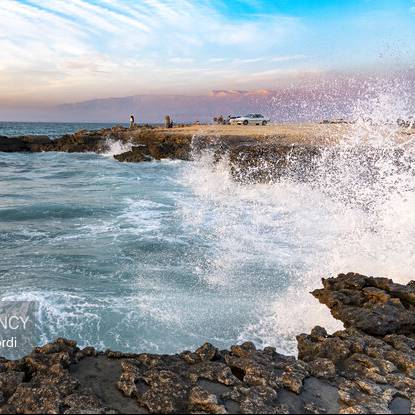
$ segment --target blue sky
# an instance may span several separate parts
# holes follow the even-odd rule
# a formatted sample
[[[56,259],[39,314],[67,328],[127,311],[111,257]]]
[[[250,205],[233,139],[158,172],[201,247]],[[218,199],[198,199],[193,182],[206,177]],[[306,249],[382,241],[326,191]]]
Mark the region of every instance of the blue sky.
[[[212,89],[242,89],[273,88],[336,71],[346,72],[388,70],[413,66],[415,55],[415,3],[411,0],[347,0],[339,1],[317,0],[276,0],[272,1],[250,0],[198,0],[0,0],[0,103],[46,103],[73,102],[97,97],[120,96],[148,93],[169,93],[192,94],[206,93]]]

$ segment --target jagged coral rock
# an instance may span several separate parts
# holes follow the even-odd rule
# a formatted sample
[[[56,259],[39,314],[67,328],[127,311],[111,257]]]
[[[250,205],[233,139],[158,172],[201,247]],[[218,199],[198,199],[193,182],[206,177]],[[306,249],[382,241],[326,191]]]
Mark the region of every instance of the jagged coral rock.
[[[411,283],[406,286],[396,284],[391,280],[384,278],[378,279],[357,274],[351,273],[346,275],[342,273],[336,278],[323,279],[323,289],[316,290],[312,293],[320,302],[328,306],[333,316],[343,322],[346,327],[354,327],[372,335],[383,336],[389,334],[413,334],[415,330],[415,284]]]
[[[193,352],[187,351],[174,355],[137,354],[108,351],[101,353],[90,347],[80,350],[75,342],[63,339],[35,349],[31,354],[17,361],[0,360],[0,413],[137,413],[313,413],[413,413],[415,409],[415,333],[411,331],[410,318],[414,301],[414,283],[405,286],[393,283],[390,279],[368,277],[357,274],[347,274],[323,282],[324,288],[313,293],[328,306],[336,317],[344,319],[346,329],[329,335],[324,328],[316,326],[310,333],[298,335],[299,358],[281,355],[271,346],[259,351],[249,342],[234,346],[227,350],[219,350],[208,342]],[[368,324],[378,312],[382,314],[375,328]],[[403,313],[401,305],[409,312],[401,321],[396,319]],[[366,311],[365,322],[358,320]]]

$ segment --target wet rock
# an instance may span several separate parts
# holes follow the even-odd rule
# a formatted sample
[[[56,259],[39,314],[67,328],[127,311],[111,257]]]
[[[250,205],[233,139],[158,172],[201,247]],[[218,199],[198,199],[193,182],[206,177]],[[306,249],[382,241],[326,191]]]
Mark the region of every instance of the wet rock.
[[[231,174],[235,180],[245,182],[271,182],[279,179],[284,176],[294,177],[298,179],[310,177],[321,154],[321,149],[317,147],[311,146],[272,144],[255,144],[235,146],[231,147],[227,153],[229,160]],[[216,158],[220,158],[217,153]]]
[[[94,347],[86,347],[80,351],[80,356],[81,358],[85,357],[89,357],[91,356],[96,357],[98,353],[97,352]]]
[[[47,151],[68,152],[72,153],[77,152],[85,152],[104,153],[109,151],[112,143],[118,142],[124,145],[128,144],[132,146],[131,150],[125,152],[114,156],[116,160],[124,162],[139,162],[153,160],[151,159],[159,160],[167,158],[176,159],[189,160],[191,153],[191,136],[181,135],[167,134],[153,128],[139,128],[131,129],[117,126],[110,129],[103,129],[95,131],[80,130],[73,134],[66,134],[56,139],[52,140],[45,136],[32,136],[10,137],[0,136],[0,152],[42,152]]]
[[[7,400],[11,396],[13,395],[18,386],[22,383],[26,373],[19,372],[15,372],[11,371],[10,372],[0,373],[0,392],[1,390],[3,400]]]
[[[349,274],[323,281],[324,288],[313,293],[330,307],[335,315],[344,319],[346,329],[329,335],[323,327],[316,326],[310,333],[298,335],[299,358],[281,355],[272,347],[259,350],[249,342],[220,351],[208,342],[196,350],[174,355],[135,354],[109,351],[102,353],[90,347],[80,350],[73,341],[62,339],[35,349],[31,354],[17,361],[0,360],[0,413],[153,413],[327,413],[411,413],[415,407],[415,334],[410,328],[408,315],[404,316],[400,303],[411,315],[413,304],[414,284],[398,285],[387,279],[367,277],[357,274]],[[379,313],[379,323],[374,330],[358,319],[367,311],[367,321],[374,321],[374,313]],[[389,319],[381,313],[389,313]],[[393,322],[388,329],[387,321]],[[400,314],[404,320],[397,319]]]
[[[91,392],[89,393],[84,392],[81,394],[74,394],[66,396],[63,400],[63,404],[67,409],[63,412],[66,414],[78,414],[82,413],[89,414],[103,414],[107,412],[98,398]]]
[[[196,350],[195,352],[199,357],[202,361],[212,361],[218,354],[218,349],[209,343],[205,343],[205,344]]]
[[[228,366],[224,363],[218,362],[202,362],[189,368],[188,374],[190,379],[192,383],[196,383],[199,379],[203,379],[218,383],[223,385],[230,386],[240,383],[238,378],[234,375],[234,371]]]
[[[333,316],[343,322],[346,327],[353,327],[373,335],[383,336],[387,334],[415,334],[415,284],[404,286],[394,283],[390,280],[373,278],[351,273],[346,275],[342,274],[337,278],[323,279],[323,289],[315,290],[312,294],[322,303],[328,306]]]
[[[191,413],[200,413],[201,410],[207,413],[218,414],[227,414],[226,408],[218,403],[218,399],[215,395],[210,393],[202,388],[197,386],[192,389],[189,396],[189,409]]]
[[[51,140],[46,136],[32,136],[30,135],[28,136],[10,137],[0,136],[0,152],[35,152],[42,151],[43,146],[51,144]]]
[[[121,162],[135,162],[150,161],[152,160],[150,156],[144,152],[142,147],[134,146],[130,151],[119,154],[114,156],[115,159]]]
[[[310,373],[310,374],[316,377],[331,379],[335,377],[336,373],[336,368],[333,362],[329,359],[322,358],[318,358],[314,360],[308,365]]]
[[[231,346],[231,353],[236,356],[241,358],[245,357],[249,357],[256,353],[256,349],[255,345],[251,342],[246,342],[241,345]]]
[[[298,361],[293,364],[288,366],[287,367],[282,376],[282,381],[284,386],[289,390],[297,394],[300,394],[303,384],[304,379],[308,376],[308,372],[306,363]]]
[[[166,138],[159,142],[154,142],[149,144],[148,147],[149,152],[152,157],[157,160],[166,159],[166,158],[177,159],[188,160],[190,156],[190,147],[185,144],[179,142],[178,143],[176,139],[170,140]]]
[[[89,152],[102,153],[109,150],[109,144],[110,136],[107,131],[90,131],[82,130],[72,134],[67,134],[51,142],[50,144],[43,147],[43,151],[56,151],[73,153],[78,152]]]
[[[60,401],[61,395],[56,387],[48,385],[39,388],[35,387],[30,387],[26,385],[20,385],[8,402],[15,407],[17,413],[34,413],[38,414],[42,413],[49,414],[56,414],[60,413]]]

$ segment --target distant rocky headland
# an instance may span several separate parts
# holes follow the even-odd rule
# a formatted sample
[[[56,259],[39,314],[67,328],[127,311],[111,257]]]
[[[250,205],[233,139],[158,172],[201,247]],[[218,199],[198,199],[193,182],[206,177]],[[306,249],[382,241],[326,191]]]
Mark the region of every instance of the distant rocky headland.
[[[191,138],[186,136],[172,138],[167,134],[163,134],[158,129],[148,128],[144,128],[130,129],[121,126],[93,131],[82,130],[72,134],[67,134],[53,140],[46,136],[39,136],[33,135],[13,137],[8,137],[0,136],[0,151],[7,152],[48,152],[55,151],[59,152],[80,153],[88,152],[103,153],[109,151],[111,144],[115,142],[126,143],[132,144],[132,151],[130,156],[126,154],[119,158],[123,161],[142,161],[146,158],[160,159],[168,157],[177,158],[188,158]],[[139,152],[142,156],[142,160],[138,156]]]
[[[331,413],[413,413],[415,408],[415,282],[402,286],[386,278],[376,278],[350,273],[323,280],[323,287],[311,293],[322,303],[328,306],[333,316],[344,323],[345,329],[330,335],[321,327],[315,327],[310,334],[298,335],[298,358],[281,355],[271,346],[259,351],[251,342],[233,346],[228,350],[219,350],[210,344],[205,344],[193,352],[187,351],[174,355],[132,354],[111,351],[99,352],[91,347],[79,349],[74,341],[59,339],[52,343],[35,349],[31,354],[17,361],[0,360],[0,414],[25,413],[212,413],[216,414],[237,413],[303,413],[308,414]]]
[[[173,128],[151,127],[138,127],[128,128],[120,126],[93,131],[82,130],[72,134],[67,134],[55,139],[44,136],[33,135],[13,137],[0,136],[0,152],[57,152],[80,153],[91,152],[100,154],[110,152],[113,144],[120,144],[120,151],[113,156],[119,162],[144,162],[153,160],[170,159],[190,160],[202,150],[209,149],[213,155],[213,159],[216,163],[226,157],[233,177],[241,181],[268,181],[277,179],[285,173],[295,177],[312,179],[318,168],[322,153],[325,152],[325,161],[336,164],[337,150],[333,150],[329,155],[325,150],[333,148],[349,133],[350,125],[346,123],[321,123],[319,124],[277,124],[261,126],[204,125],[180,126]],[[368,166],[368,175],[376,174],[376,164],[380,157],[389,157],[404,169],[408,167],[408,157],[413,157],[412,153],[403,157],[404,147],[384,149],[374,149],[368,145],[364,150],[353,148],[341,149],[342,154],[349,152],[356,162]],[[415,134],[414,129],[403,129],[396,133],[396,142],[410,142]]]

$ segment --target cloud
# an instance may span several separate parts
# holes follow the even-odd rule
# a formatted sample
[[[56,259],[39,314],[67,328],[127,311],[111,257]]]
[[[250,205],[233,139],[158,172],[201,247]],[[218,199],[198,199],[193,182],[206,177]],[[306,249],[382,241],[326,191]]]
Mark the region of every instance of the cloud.
[[[258,82],[266,84],[268,82],[272,81],[274,86],[279,86],[282,82],[280,81],[290,81],[288,80],[299,82],[305,79],[314,79],[315,77],[324,73],[320,68],[316,67],[311,67],[306,70],[302,69],[274,69],[256,72],[251,73],[249,79],[254,80],[258,83]],[[249,80],[245,82],[249,84]]]
[[[261,62],[265,59],[261,57],[257,58],[255,58],[241,59],[239,58],[234,60],[234,63],[241,64],[248,64]]]
[[[277,56],[271,59],[272,62],[285,62],[289,61],[305,59],[307,57],[304,55],[289,55],[287,56]]]
[[[235,64],[258,64],[274,49],[299,28],[299,21],[288,16],[270,15],[233,19],[223,14],[217,6],[218,1],[164,0],[143,0],[139,1],[111,0],[0,0],[0,13],[3,33],[0,37],[0,82],[2,99],[33,99],[38,94],[55,101],[77,100],[91,97],[98,92],[101,96],[137,93],[175,84],[186,86],[185,71],[173,70],[175,66],[186,65],[195,73],[204,73],[208,78],[198,80],[200,90],[207,87],[206,83],[215,76],[207,72],[220,64],[223,70],[236,76],[244,76],[244,71],[235,69]],[[48,79],[50,73],[59,74]],[[22,88],[21,79],[25,79]]]
[[[208,62],[213,63],[220,63],[225,62],[229,59],[225,58],[210,58],[208,61]]]
[[[170,62],[178,64],[190,64],[194,62],[195,61],[191,58],[179,57],[174,57],[169,59]]]

